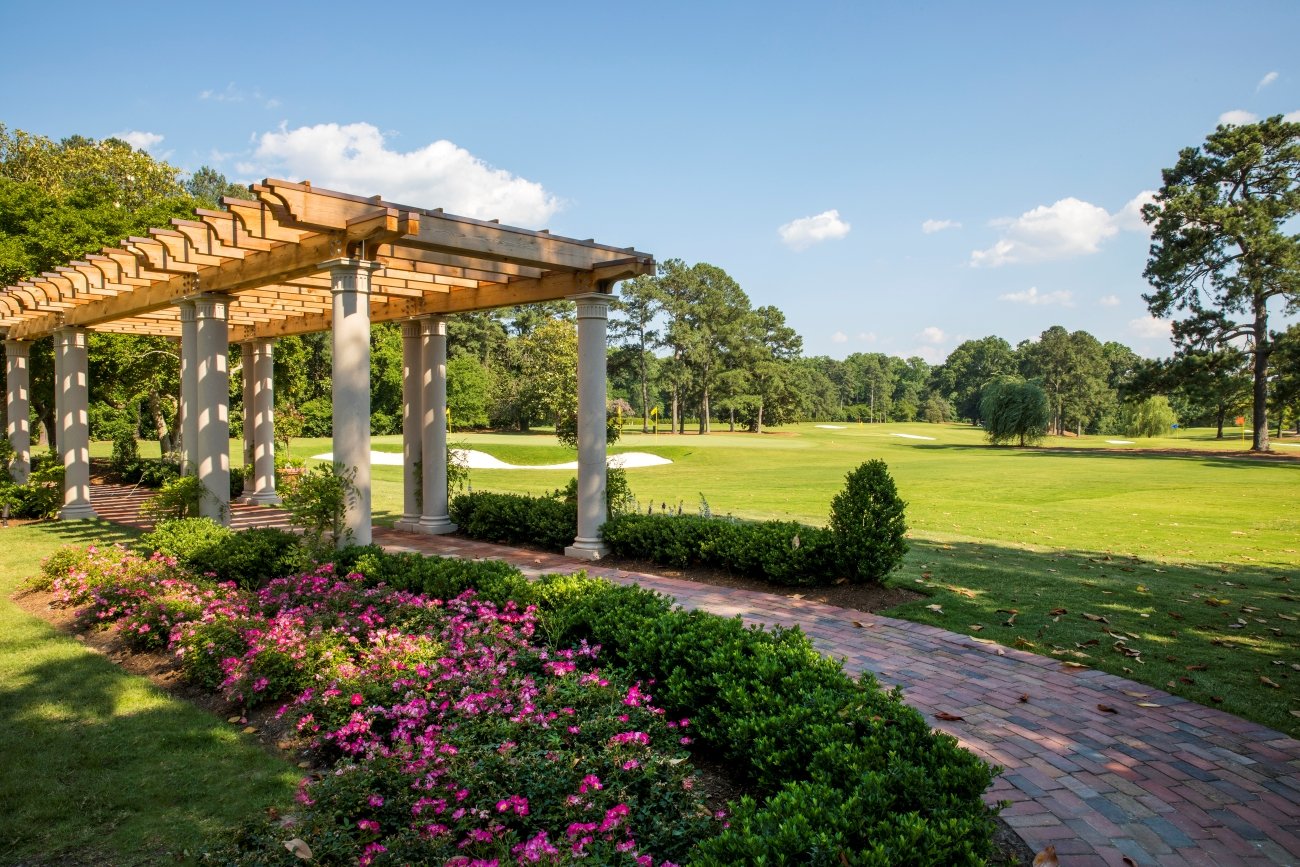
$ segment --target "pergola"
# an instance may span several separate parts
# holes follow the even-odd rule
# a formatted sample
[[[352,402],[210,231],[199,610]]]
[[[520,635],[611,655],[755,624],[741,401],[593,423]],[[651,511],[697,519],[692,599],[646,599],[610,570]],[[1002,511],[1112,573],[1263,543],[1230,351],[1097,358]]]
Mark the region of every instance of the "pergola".
[[[653,257],[636,251],[418,208],[277,180],[252,185],[256,200],[223,199],[224,211],[197,209],[192,216],[0,290],[0,328],[5,330],[7,434],[16,454],[11,473],[22,482],[30,473],[29,342],[53,334],[55,347],[56,443],[66,469],[62,520],[95,517],[89,497],[87,331],[171,336],[180,340],[182,461],[206,488],[201,512],[224,522],[229,516],[229,344],[241,345],[245,412],[245,460],[254,466],[245,502],[275,504],[272,360],[275,337],[329,330],[333,336],[333,457],[355,471],[357,496],[348,508],[347,524],[356,543],[371,539],[369,424],[370,323],[401,320],[403,339],[404,512],[399,528],[441,534],[455,529],[448,515],[446,447],[446,315],[565,298],[577,301],[578,365],[579,524],[570,554],[591,558],[601,556],[600,528],[605,519],[605,337],[608,306],[615,281],[655,271]]]

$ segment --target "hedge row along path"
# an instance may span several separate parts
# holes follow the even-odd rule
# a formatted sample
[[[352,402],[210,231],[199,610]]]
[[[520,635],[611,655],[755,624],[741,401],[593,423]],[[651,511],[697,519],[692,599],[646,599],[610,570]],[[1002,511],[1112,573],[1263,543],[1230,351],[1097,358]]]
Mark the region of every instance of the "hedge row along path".
[[[639,584],[673,597],[680,605],[767,626],[799,626],[823,653],[844,660],[848,672],[871,672],[885,685],[896,685],[935,728],[952,734],[966,748],[1005,770],[984,797],[1012,802],[1000,815],[1036,851],[1052,844],[1065,867],[1137,865],[1292,865],[1300,863],[1300,743],[1274,730],[1119,677],[923,625],[773,594],[716,588],[657,575],[619,570],[563,557],[449,536],[421,536],[375,527],[373,540],[387,550],[509,562],[529,576],[582,571],[622,584]],[[149,493],[105,485],[92,487],[94,508],[107,519],[140,527],[135,509]],[[237,527],[288,524],[282,510],[232,505],[232,524]]]

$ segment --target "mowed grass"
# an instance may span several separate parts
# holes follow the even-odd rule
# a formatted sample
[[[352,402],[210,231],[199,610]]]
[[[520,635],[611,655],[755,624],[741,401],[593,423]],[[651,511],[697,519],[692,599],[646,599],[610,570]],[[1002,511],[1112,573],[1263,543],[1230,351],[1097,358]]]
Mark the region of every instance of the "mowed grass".
[[[626,433],[611,451],[646,451],[669,458],[674,464],[627,471],[642,510],[653,504],[696,514],[703,496],[713,513],[823,523],[848,471],[872,457],[886,461],[906,502],[912,550],[891,582],[928,593],[931,598],[894,609],[893,614],[1124,675],[1300,736],[1300,511],[1293,506],[1300,488],[1300,462],[1249,459],[1237,431],[1223,441],[1204,429],[1130,444],[1107,442],[1118,437],[1050,438],[1040,449],[994,448],[971,426],[915,424],[818,426],[806,423],[759,434],[716,432],[710,436]],[[536,435],[452,433],[451,440],[515,464],[549,464],[572,460],[575,454],[542,431]],[[473,489],[539,494],[564,486],[573,470],[473,470]],[[403,467],[373,467],[375,519],[388,523],[401,513]],[[329,439],[295,441],[293,455],[307,457],[331,450]],[[401,437],[379,437],[372,447],[398,453]],[[1278,452],[1300,451],[1297,439],[1279,442]]]
[[[0,752],[0,864],[151,864],[191,860],[202,853],[204,844],[271,805],[287,803],[302,772],[264,752],[224,721],[162,692],[145,679],[127,673],[80,643],[21,611],[9,598],[25,579],[38,571],[41,559],[63,545],[103,545],[132,538],[129,532],[101,521],[25,525],[0,530]]]

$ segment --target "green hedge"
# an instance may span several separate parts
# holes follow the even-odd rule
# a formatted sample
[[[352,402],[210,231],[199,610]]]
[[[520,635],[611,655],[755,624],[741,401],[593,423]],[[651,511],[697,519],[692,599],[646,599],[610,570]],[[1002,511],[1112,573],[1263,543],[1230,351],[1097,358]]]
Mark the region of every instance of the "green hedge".
[[[608,521],[602,531],[603,538],[615,556],[648,560],[662,565],[680,568],[699,566],[722,569],[783,584],[803,585],[829,583],[837,576],[834,541],[827,530],[789,521],[746,522],[730,519],[684,516],[639,514],[619,516]]]
[[[508,544],[532,544],[558,551],[573,543],[577,529],[577,511],[575,505],[557,497],[532,497],[521,495],[475,492],[457,496],[451,502],[449,512],[460,531],[473,538]]]
[[[552,639],[563,647],[583,639],[601,644],[605,655],[636,677],[657,678],[650,690],[669,714],[690,716],[696,741],[745,778],[758,796],[737,804],[728,830],[696,847],[692,864],[778,863],[875,865],[896,864],[939,865],[980,864],[991,852],[992,814],[980,798],[993,779],[990,768],[947,735],[931,731],[921,714],[903,704],[899,691],[883,692],[869,674],[855,681],[836,662],[820,656],[799,629],[762,631],[708,613],[674,611],[668,599],[647,590],[621,587],[579,576],[547,576],[531,589]]]
[[[314,561],[310,550],[304,546],[300,537],[294,533],[274,528],[256,528],[235,532],[207,518],[184,518],[161,522],[155,530],[141,537],[139,547],[146,552],[158,551],[175,558],[183,567],[202,575],[215,575],[220,581],[234,581],[241,589],[257,589],[271,580],[306,571]]]

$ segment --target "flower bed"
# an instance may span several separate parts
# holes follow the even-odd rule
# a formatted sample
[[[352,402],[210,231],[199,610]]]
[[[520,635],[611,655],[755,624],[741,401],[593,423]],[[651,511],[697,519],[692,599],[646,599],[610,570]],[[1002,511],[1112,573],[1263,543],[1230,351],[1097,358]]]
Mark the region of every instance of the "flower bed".
[[[600,647],[580,642],[573,648],[553,652],[538,639],[536,610],[484,601],[469,590],[448,601],[368,583],[361,574],[336,575],[328,564],[311,572],[273,581],[256,593],[184,575],[167,556],[142,557],[112,548],[55,564],[67,571],[52,582],[61,602],[78,606],[82,623],[114,624],[132,645],[173,648],[188,679],[218,689],[230,700],[247,705],[288,697],[282,711],[323,755],[336,759],[332,773],[303,781],[297,810],[283,821],[250,825],[221,860],[249,864],[283,856],[286,844],[305,847],[319,863],[549,863],[581,857],[600,864],[668,864],[720,827],[696,791],[685,748],[690,742],[689,719],[667,719],[642,683],[628,683],[600,670]]]
[[[213,856],[222,864],[290,863],[288,851],[317,863],[589,864],[755,863],[975,865],[989,857],[992,812],[980,800],[992,779],[990,769],[868,676],[856,680],[816,651],[799,630],[747,630],[739,620],[673,609],[671,600],[649,591],[577,576],[546,576],[532,584],[507,565],[390,555],[371,547],[340,551],[346,574],[330,565],[271,581],[254,593],[185,572],[165,555],[143,558],[118,549],[58,554],[45,572],[66,604],[81,606],[82,623],[115,624],[132,644],[172,648],[189,678],[246,705],[284,700],[282,713],[334,766],[304,782],[294,811],[244,827],[230,848]],[[696,790],[687,748],[723,762],[749,789],[724,822],[709,814]]]

